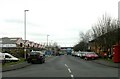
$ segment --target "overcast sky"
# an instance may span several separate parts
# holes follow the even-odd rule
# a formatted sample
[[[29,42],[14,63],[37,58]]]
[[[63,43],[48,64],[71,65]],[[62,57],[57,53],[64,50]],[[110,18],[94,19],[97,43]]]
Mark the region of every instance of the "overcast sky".
[[[118,1],[120,0],[0,0],[0,37],[22,37],[24,40],[24,10],[30,10],[26,13],[27,17],[27,36],[27,40],[33,41],[39,43],[46,43],[47,39],[47,34],[50,35],[49,38],[49,42],[56,42],[59,44],[57,45],[66,46],[72,46],[76,44],[79,40],[79,32],[85,32],[91,29],[92,25],[93,25],[97,22],[98,18],[102,17],[103,13],[104,15],[105,13],[114,18],[117,18],[118,16]]]

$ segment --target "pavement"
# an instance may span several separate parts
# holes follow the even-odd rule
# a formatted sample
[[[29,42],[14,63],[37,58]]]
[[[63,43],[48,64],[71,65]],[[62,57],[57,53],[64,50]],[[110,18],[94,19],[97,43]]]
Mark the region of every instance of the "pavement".
[[[93,62],[103,65],[116,68],[120,68],[120,63],[117,63],[111,62],[107,60],[102,59],[98,59],[96,60],[92,60]]]
[[[31,65],[30,63],[24,62],[22,63],[21,63],[9,66],[10,67],[4,67],[2,68],[2,72],[4,72],[18,69],[24,68]],[[92,62],[103,65],[116,68],[120,68],[120,63],[114,63],[106,60],[100,59],[96,59],[98,60],[92,60]]]

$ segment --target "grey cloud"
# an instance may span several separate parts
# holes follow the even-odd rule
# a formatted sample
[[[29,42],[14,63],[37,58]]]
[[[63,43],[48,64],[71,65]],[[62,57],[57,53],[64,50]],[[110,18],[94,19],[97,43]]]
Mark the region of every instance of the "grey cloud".
[[[24,20],[14,19],[7,19],[3,21],[6,21],[4,22],[11,23],[15,23],[20,24],[24,24]],[[35,27],[39,27],[40,25],[29,22],[27,22],[27,24]]]

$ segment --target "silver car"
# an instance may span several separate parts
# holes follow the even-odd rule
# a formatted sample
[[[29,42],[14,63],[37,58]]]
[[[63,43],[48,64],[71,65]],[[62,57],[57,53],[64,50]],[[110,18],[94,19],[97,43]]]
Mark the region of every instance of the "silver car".
[[[81,52],[80,54],[80,58],[85,58],[85,57],[88,52]]]
[[[76,52],[74,53],[76,57],[80,57],[81,53],[81,51]]]

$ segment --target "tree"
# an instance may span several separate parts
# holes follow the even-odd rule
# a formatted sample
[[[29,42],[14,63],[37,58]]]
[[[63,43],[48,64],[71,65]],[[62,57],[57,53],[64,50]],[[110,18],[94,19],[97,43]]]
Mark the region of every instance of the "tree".
[[[76,51],[80,51],[78,50],[83,51],[87,51],[88,49],[88,44],[91,37],[90,33],[91,34],[90,32],[92,31],[88,30],[85,34],[82,32],[81,31],[79,37],[80,35],[80,39],[79,43],[74,46],[74,50]]]
[[[82,51],[86,51],[88,47],[87,48],[88,45],[86,44],[89,44],[83,41],[80,41],[79,43],[75,45],[73,49],[75,50],[73,51],[80,51],[78,50]]]
[[[97,44],[97,46],[101,48],[106,50],[111,49],[113,45],[114,45],[117,40],[116,38],[117,36],[115,35],[117,35],[115,31],[117,29],[118,25],[118,20],[114,19],[113,20],[110,16],[104,15],[103,14],[102,18],[99,19],[97,24],[95,24],[92,28],[92,32],[93,36],[92,34],[93,37],[92,38],[97,40],[95,41]]]
[[[101,19],[100,17],[98,21],[93,27],[92,25],[92,29],[86,32],[87,33],[80,32],[80,40],[78,44],[74,46],[74,49],[77,50],[87,50],[89,41],[92,40],[96,40],[94,41],[95,47],[96,48],[100,48],[101,50],[106,51],[109,49],[110,49],[110,52],[112,47],[117,41],[119,44],[120,40],[120,21],[119,21],[116,19],[114,19],[109,16],[105,14],[106,15],[103,15]]]

